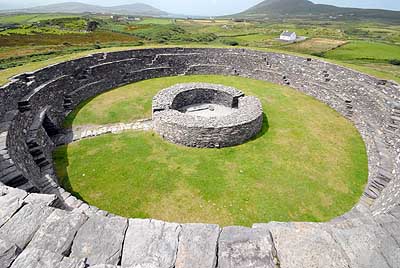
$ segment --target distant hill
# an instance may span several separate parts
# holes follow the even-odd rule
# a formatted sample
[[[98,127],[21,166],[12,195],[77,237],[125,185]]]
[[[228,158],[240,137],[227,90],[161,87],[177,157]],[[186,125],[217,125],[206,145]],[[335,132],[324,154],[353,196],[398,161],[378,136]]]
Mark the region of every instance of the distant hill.
[[[125,15],[158,16],[164,16],[168,15],[168,13],[146,4],[138,3],[127,5],[123,5],[108,7],[102,7],[104,6],[86,4],[78,2],[64,2],[66,3],[53,4],[24,9],[14,10],[0,10],[1,13],[66,13],[92,13],[115,14]]]
[[[267,17],[272,18],[283,17],[287,18],[294,17],[314,17],[327,18],[331,17],[339,19],[341,18],[346,19],[378,19],[400,21],[400,12],[387,10],[373,9],[347,8],[321,4],[314,4],[313,2],[306,0],[266,0],[241,13],[233,15],[235,17],[240,17],[263,18]]]

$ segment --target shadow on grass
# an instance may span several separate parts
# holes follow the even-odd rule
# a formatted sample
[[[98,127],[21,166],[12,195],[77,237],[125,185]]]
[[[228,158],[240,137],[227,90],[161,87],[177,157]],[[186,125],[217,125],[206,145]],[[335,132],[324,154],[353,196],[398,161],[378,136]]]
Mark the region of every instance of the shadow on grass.
[[[54,162],[57,171],[60,171],[58,175],[62,175],[63,176],[58,176],[60,181],[59,182],[62,187],[67,191],[77,198],[89,204],[78,192],[74,191],[69,179],[68,172],[69,161],[68,156],[68,146],[70,145],[63,145],[65,146],[61,146],[56,149],[56,155],[53,156]]]
[[[84,107],[86,105],[93,100],[93,99],[98,96],[95,96],[83,101],[70,112],[65,119],[63,125],[64,129],[69,130],[67,129],[72,129],[73,123],[75,119],[79,113]]]
[[[263,115],[263,122],[262,127],[259,133],[255,136],[248,140],[247,142],[253,141],[259,138],[260,138],[265,135],[268,131],[270,126],[269,127],[269,123],[267,115],[264,112]]]

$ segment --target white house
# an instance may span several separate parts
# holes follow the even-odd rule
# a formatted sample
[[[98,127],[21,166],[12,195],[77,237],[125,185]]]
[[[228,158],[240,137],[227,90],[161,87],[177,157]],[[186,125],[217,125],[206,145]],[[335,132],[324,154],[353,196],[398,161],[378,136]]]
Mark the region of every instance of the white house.
[[[296,41],[297,37],[296,33],[294,32],[285,31],[283,32],[282,32],[280,36],[280,40],[285,41]]]

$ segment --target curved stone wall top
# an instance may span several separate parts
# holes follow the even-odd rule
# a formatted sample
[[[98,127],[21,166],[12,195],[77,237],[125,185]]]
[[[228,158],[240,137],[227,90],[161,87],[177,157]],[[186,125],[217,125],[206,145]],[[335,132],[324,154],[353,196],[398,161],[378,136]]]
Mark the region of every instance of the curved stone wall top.
[[[164,138],[172,142],[186,146],[206,148],[224,147],[238,145],[248,140],[257,134],[262,129],[263,116],[263,112],[261,103],[258,98],[245,96],[241,91],[234,88],[221,85],[202,83],[191,83],[187,84],[179,84],[160,91],[153,99],[153,122],[154,130]],[[206,109],[200,108],[207,111],[208,116],[200,116],[196,114],[192,114],[186,111],[187,107],[200,104],[207,105]],[[225,113],[221,111],[217,112],[209,111],[209,104],[215,104],[224,107]]]
[[[173,109],[177,110],[181,107],[201,101],[207,101],[211,103],[226,104],[232,106],[235,98],[237,99],[245,95],[243,93],[235,88],[222,85],[213,84],[205,83],[184,83],[182,84],[178,84],[168,88],[162,90],[155,96],[154,96],[152,104],[153,108],[153,112],[156,111],[168,109]],[[208,100],[204,99],[204,93],[201,100],[196,100],[196,95],[190,96],[184,93],[196,91],[194,90],[202,90],[200,91],[209,90],[219,94],[211,94],[208,96]]]
[[[188,114],[183,113],[173,109],[162,112],[156,112],[154,118],[158,118],[155,120],[161,120],[167,123],[177,125],[183,125],[187,127],[192,127],[211,128],[215,129],[236,126],[245,124],[255,120],[263,115],[262,106],[260,102],[256,97],[250,96],[247,96],[240,98],[238,108],[233,111],[229,116],[218,117],[214,117],[208,118],[199,116],[195,116]]]
[[[186,83],[172,86],[161,91],[153,98],[153,116],[161,118],[166,122],[178,125],[184,125],[188,127],[217,128],[228,127],[245,124],[263,115],[262,106],[258,98],[250,96],[245,97],[243,92],[232,87],[222,85],[203,83]],[[227,116],[206,118],[199,116],[195,116],[185,113],[179,111],[180,108],[197,103],[212,103],[224,105],[232,108],[233,112]]]

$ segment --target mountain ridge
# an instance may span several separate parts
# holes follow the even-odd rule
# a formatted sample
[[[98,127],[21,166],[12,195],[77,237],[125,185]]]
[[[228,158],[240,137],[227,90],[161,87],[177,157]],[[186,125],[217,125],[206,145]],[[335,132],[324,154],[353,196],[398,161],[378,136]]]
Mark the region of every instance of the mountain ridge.
[[[302,17],[309,17],[322,16],[324,15],[328,17],[336,16],[353,17],[366,19],[371,18],[387,19],[400,21],[400,11],[387,10],[381,9],[367,9],[359,8],[341,7],[323,4],[316,4],[308,0],[266,0],[248,9],[232,16],[239,17],[251,17],[255,18],[260,17],[283,17],[287,16]]]
[[[136,3],[125,5],[110,6],[110,7],[89,4],[78,2],[65,2],[63,3],[52,4],[39,6],[24,9],[6,10],[0,10],[0,13],[18,13],[16,12],[25,13],[72,13],[76,14],[83,13],[102,13],[107,14],[130,15],[155,16],[165,16],[169,14],[148,4]]]

